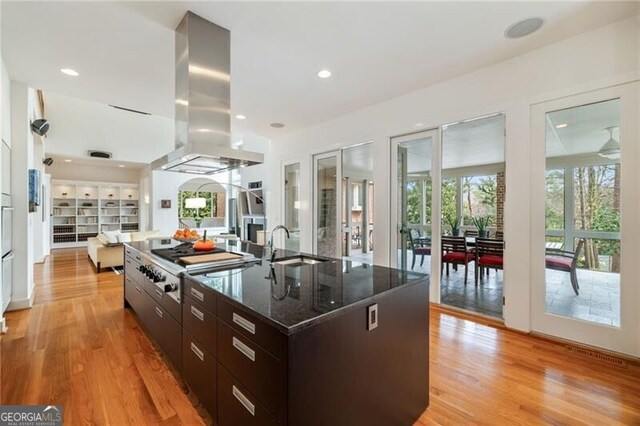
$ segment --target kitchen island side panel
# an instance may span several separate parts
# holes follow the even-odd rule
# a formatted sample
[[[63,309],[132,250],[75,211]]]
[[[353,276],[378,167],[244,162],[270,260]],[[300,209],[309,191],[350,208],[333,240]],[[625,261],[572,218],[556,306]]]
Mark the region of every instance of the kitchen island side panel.
[[[420,282],[378,297],[370,303],[327,321],[323,322],[289,336],[288,411],[288,426],[343,425],[411,425],[426,410],[428,403],[429,374],[428,369],[429,322],[428,280]],[[378,327],[367,331],[367,306],[378,304]]]

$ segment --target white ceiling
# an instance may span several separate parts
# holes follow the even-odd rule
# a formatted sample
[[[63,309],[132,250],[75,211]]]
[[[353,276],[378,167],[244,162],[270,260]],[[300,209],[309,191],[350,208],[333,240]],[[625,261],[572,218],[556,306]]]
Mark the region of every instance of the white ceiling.
[[[2,2],[2,53],[11,77],[44,90],[107,104],[116,104],[168,117],[173,117],[174,68],[173,29],[188,9],[232,30],[232,114],[242,113],[248,117],[244,122],[233,120],[234,132],[250,131],[268,137],[315,124],[349,112],[497,62],[562,39],[637,14],[638,2],[439,2],[417,3],[203,2]],[[531,16],[542,16],[547,24],[537,33],[521,40],[506,40],[501,33],[514,21]],[[63,75],[58,70],[70,66],[81,73],[76,79]],[[333,77],[320,80],[315,73],[323,68],[331,69]],[[276,121],[286,123],[285,129],[272,129],[268,124]]]
[[[619,130],[620,122],[620,103],[618,99],[556,111],[547,114],[546,131],[546,156],[551,157],[596,153],[609,138],[609,134],[604,128],[611,127],[619,127],[613,131],[613,137],[620,142]],[[567,124],[567,127],[556,128],[557,125]]]

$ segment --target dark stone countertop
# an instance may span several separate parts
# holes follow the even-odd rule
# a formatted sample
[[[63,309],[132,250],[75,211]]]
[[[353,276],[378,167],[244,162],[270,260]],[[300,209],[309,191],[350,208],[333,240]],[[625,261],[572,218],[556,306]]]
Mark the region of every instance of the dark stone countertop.
[[[218,292],[260,316],[286,334],[291,334],[352,309],[369,304],[408,285],[429,285],[428,275],[352,261],[330,259],[321,263],[304,265],[295,267],[270,263],[268,257],[262,258],[262,247],[243,243],[241,247],[229,246],[229,250],[239,250],[252,253],[262,260],[242,267],[206,273],[187,273],[184,269],[180,271],[185,278],[195,281]],[[157,261],[159,257],[152,254],[150,249],[171,247],[179,242],[166,239],[127,244]],[[296,255],[300,253],[278,249],[277,259]],[[174,272],[181,270],[179,265],[174,265]],[[165,266],[170,262],[162,261]]]

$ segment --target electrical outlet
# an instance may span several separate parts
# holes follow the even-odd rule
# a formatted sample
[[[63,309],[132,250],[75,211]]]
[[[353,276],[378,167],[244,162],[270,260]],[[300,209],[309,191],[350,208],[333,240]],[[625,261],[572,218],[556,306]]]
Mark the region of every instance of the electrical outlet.
[[[370,331],[376,328],[377,328],[379,319],[378,314],[378,305],[374,304],[367,307],[367,330]]]

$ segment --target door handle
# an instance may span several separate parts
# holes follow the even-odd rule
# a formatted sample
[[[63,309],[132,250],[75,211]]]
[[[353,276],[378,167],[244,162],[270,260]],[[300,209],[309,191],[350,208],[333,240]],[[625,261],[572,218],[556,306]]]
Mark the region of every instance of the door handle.
[[[232,340],[232,345],[240,352],[252,361],[255,362],[255,351],[254,351],[235,337],[233,337]]]
[[[6,207],[5,206],[1,207],[2,210],[9,211],[13,211],[16,209],[13,207]]]
[[[12,253],[6,256],[1,260],[4,262],[9,261],[14,259],[15,255]]]
[[[191,295],[198,300],[202,302],[204,301],[204,294],[201,292],[193,288],[191,288]]]
[[[241,316],[235,313],[233,313],[232,318],[234,323],[235,323],[244,329],[252,334],[255,334],[255,324],[254,324]]]
[[[200,321],[204,321],[204,314],[194,306],[191,306],[190,310],[192,315],[199,319]]]
[[[204,362],[204,352],[197,347],[192,341],[190,345],[192,351],[200,360]]]
[[[252,416],[255,416],[255,407],[246,396],[244,396],[238,388],[234,385],[232,385],[232,393],[235,398],[243,405]]]

